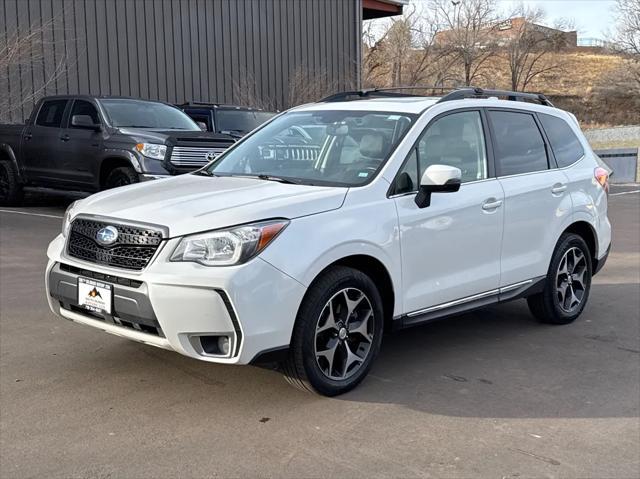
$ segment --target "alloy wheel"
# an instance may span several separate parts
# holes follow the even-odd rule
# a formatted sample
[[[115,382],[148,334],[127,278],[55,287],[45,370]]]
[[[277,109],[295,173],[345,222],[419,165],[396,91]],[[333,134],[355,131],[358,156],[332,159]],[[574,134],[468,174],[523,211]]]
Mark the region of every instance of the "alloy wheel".
[[[585,276],[587,272],[587,260],[583,252],[578,247],[572,247],[565,252],[560,262],[556,276],[556,293],[559,305],[562,310],[567,313],[573,313],[580,306],[585,295],[587,286]]]
[[[314,341],[314,351],[317,365],[325,376],[333,380],[345,380],[354,375],[364,364],[372,347],[374,336],[373,308],[369,299],[362,291],[356,288],[345,288],[333,295],[326,303],[318,319]]]

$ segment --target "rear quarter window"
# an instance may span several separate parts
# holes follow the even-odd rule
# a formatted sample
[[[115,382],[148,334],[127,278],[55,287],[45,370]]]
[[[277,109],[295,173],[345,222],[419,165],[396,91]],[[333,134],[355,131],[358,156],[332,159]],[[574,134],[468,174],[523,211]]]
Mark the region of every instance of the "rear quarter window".
[[[578,138],[572,129],[564,119],[550,115],[544,114],[537,114],[548,137],[549,141],[559,167],[564,167],[569,166],[579,160],[584,154],[584,150]]]
[[[498,176],[507,176],[539,171],[548,170],[548,161],[545,144],[541,133],[532,114],[497,110],[488,113],[492,125],[494,137],[494,152]]]

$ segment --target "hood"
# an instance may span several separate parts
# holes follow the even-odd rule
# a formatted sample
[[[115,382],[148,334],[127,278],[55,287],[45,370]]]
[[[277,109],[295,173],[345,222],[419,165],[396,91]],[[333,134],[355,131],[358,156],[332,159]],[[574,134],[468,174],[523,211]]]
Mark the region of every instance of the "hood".
[[[237,140],[230,135],[228,135],[197,130],[192,131],[182,130],[160,130],[136,128],[122,127],[117,130],[122,135],[136,138],[142,142],[151,142],[172,145],[178,144],[184,142],[192,142],[200,144],[210,142],[222,142],[232,143]]]
[[[272,218],[293,218],[315,214],[340,208],[347,193],[348,188],[295,185],[243,177],[210,177],[194,175],[183,175],[177,177],[146,182],[113,189],[90,196],[80,202],[73,212],[111,217],[117,219],[156,224],[168,227],[170,237],[179,236]]]

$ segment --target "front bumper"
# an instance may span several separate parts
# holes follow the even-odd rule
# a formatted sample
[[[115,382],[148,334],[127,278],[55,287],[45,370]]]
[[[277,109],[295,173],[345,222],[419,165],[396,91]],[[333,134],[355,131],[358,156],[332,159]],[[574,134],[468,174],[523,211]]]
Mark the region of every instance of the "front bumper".
[[[288,346],[298,308],[306,291],[304,286],[258,257],[243,265],[228,267],[207,267],[192,263],[169,262],[168,258],[179,240],[171,239],[164,242],[153,261],[141,272],[132,271],[85,262],[66,256],[64,238],[59,236],[50,243],[48,251],[49,261],[45,278],[48,302],[53,312],[69,320],[97,328],[112,334],[177,352],[201,360],[222,363],[248,364],[262,352]],[[81,309],[77,304],[77,277],[93,278],[113,285],[113,310],[111,315],[94,313]],[[200,338],[221,335],[230,337],[230,353],[225,356],[207,353]]]

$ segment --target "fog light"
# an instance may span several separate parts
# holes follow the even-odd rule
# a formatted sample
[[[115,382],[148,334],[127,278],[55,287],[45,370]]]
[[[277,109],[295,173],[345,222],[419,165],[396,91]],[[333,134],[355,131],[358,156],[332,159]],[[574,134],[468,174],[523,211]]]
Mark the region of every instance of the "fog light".
[[[192,343],[199,340],[202,351],[204,354],[212,356],[229,356],[230,352],[230,337],[225,335],[217,336],[219,335],[213,335],[209,336],[196,336],[192,337]]]
[[[226,355],[230,354],[229,353],[229,344],[230,346],[229,338],[226,336],[220,336],[218,339],[218,348],[221,354]]]

